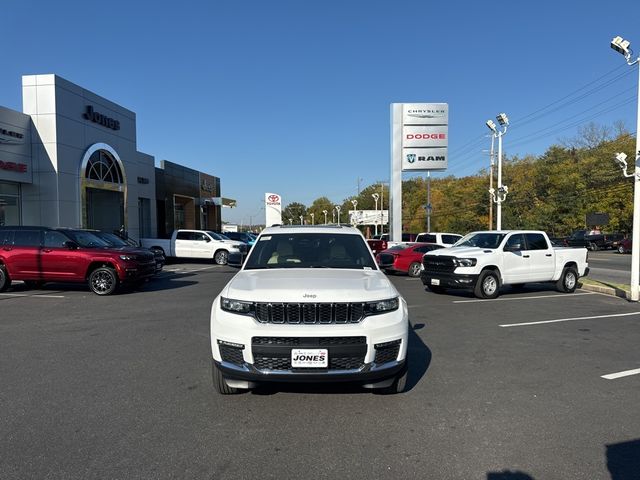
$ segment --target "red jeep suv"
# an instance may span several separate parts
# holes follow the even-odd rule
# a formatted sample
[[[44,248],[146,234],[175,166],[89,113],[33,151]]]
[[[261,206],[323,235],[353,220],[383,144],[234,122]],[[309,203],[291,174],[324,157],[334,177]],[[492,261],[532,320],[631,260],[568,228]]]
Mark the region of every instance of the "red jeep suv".
[[[40,227],[0,226],[0,293],[11,285],[12,280],[23,280],[28,287],[37,287],[46,282],[87,282],[90,289],[98,295],[110,295],[123,283],[141,283],[156,272],[156,264],[153,253],[139,250],[126,251],[112,247],[91,232]]]

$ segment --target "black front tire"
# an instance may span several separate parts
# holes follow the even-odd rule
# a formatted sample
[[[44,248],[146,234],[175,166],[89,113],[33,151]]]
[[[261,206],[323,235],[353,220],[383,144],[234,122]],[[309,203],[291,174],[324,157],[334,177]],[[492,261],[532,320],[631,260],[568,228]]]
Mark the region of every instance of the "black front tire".
[[[228,386],[221,372],[212,360],[212,379],[214,388],[217,393],[223,395],[232,395],[240,393],[240,389]]]
[[[477,280],[474,290],[474,293],[477,298],[486,299],[494,299],[498,297],[500,285],[498,276],[496,272],[492,270],[485,270],[480,275]]]
[[[572,293],[576,290],[578,282],[578,274],[575,268],[571,267],[568,267],[564,269],[560,278],[557,282],[556,285],[557,290],[564,293]]]
[[[11,280],[6,270],[6,266],[0,265],[0,292],[4,292],[5,291],[9,288],[11,284]]]
[[[90,275],[89,274],[88,284],[91,291],[96,294],[102,296],[109,295],[115,292],[119,284],[117,273],[113,268],[107,267],[100,267],[92,271]]]

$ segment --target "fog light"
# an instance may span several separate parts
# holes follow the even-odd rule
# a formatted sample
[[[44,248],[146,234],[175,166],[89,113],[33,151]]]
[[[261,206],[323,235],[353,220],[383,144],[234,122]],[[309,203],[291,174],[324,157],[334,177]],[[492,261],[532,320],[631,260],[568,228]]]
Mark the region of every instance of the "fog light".
[[[222,340],[217,340],[218,345],[222,345],[231,347],[236,348],[243,349],[246,347],[242,344],[240,344],[226,341]]]

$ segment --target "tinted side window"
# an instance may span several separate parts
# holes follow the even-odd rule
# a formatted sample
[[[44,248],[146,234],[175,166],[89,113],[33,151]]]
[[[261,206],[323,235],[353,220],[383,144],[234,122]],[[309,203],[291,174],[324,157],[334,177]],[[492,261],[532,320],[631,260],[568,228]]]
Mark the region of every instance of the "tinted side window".
[[[449,244],[453,244],[457,242],[462,237],[457,235],[443,235],[442,237],[443,243]]]
[[[436,243],[437,241],[436,236],[431,234],[425,234],[423,235],[419,235],[417,239],[416,240],[417,242]]]
[[[15,246],[32,247],[39,247],[41,242],[41,232],[37,230],[16,230],[14,234],[14,239],[13,243]]]
[[[49,248],[63,248],[65,247],[64,243],[70,239],[60,232],[54,231],[44,231],[44,247]]]
[[[427,246],[421,246],[419,247],[414,248],[414,252],[421,253],[425,253],[431,249]]]
[[[178,232],[176,239],[179,240],[190,240],[192,239],[191,234],[190,232]]]
[[[526,234],[526,238],[529,250],[546,250],[548,247],[546,240],[542,234]]]
[[[505,245],[505,249],[507,247],[517,250],[521,250],[525,248],[524,237],[522,234],[513,234],[507,241]]]
[[[8,245],[12,244],[14,230],[0,230],[0,245]]]
[[[194,233],[196,232],[192,233],[192,240],[200,241],[204,242],[208,238],[205,234],[201,233]]]

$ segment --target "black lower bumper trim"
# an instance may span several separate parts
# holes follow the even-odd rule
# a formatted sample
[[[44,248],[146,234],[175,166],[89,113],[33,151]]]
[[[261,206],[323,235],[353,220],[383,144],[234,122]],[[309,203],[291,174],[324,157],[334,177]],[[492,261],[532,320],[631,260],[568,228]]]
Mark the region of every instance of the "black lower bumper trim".
[[[424,271],[421,274],[422,283],[427,286],[434,286],[446,288],[473,288],[479,275],[446,273],[440,273]],[[438,285],[433,284],[432,279],[439,281]]]
[[[372,368],[372,364],[366,364],[364,368],[357,372],[350,371],[345,373],[335,370],[330,371],[322,370],[315,372],[310,372],[306,370],[303,372],[290,371],[284,372],[263,372],[254,368],[252,365],[246,364],[244,369],[242,370],[227,366],[214,360],[216,367],[223,373],[224,377],[235,380],[242,380],[254,382],[280,382],[313,383],[347,382],[370,383],[384,380],[396,376],[405,367],[405,362],[395,362],[388,367],[383,366]]]

